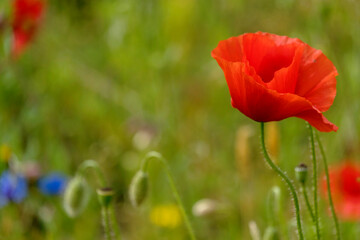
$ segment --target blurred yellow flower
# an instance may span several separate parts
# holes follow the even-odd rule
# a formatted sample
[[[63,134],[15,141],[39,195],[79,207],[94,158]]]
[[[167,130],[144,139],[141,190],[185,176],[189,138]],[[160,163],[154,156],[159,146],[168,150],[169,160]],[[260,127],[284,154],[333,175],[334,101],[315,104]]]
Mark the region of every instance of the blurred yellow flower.
[[[181,217],[180,211],[177,205],[172,204],[168,204],[166,205],[162,205],[156,206],[151,210],[150,215],[150,221],[155,225],[160,227],[169,228],[175,228],[180,225],[182,220]]]
[[[11,148],[7,145],[6,144],[2,144],[0,147],[0,160],[4,162],[8,162],[12,154]]]

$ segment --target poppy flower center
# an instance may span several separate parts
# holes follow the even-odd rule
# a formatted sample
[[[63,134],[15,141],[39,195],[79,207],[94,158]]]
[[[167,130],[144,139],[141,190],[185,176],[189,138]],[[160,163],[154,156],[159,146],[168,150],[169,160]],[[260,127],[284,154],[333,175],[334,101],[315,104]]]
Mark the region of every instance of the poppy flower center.
[[[289,47],[285,46],[281,47],[278,47],[270,49],[261,59],[257,59],[257,62],[253,62],[249,61],[250,65],[252,65],[255,69],[257,73],[261,78],[263,82],[267,83],[271,81],[274,77],[275,72],[283,68],[285,68],[289,66],[292,62],[295,52],[295,48],[289,49]]]

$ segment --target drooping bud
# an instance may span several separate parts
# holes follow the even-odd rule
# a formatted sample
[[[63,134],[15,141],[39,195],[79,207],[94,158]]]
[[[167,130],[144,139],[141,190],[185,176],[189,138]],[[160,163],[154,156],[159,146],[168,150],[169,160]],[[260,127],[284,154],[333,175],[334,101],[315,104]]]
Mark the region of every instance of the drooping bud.
[[[85,208],[89,200],[90,189],[89,188],[88,184],[85,179],[81,176],[77,175],[69,181],[64,193],[64,203],[63,201],[65,212],[71,217],[75,217],[79,215]]]
[[[148,188],[148,175],[145,171],[139,170],[135,175],[132,180],[130,186],[129,192],[129,196],[131,203],[134,207],[137,207],[141,205],[141,204],[145,199],[147,194]]]
[[[305,184],[307,178],[308,168],[306,164],[302,163],[298,165],[295,169],[295,174],[296,178],[301,184]]]
[[[280,238],[279,233],[276,228],[272,227],[267,227],[264,234],[263,240],[279,240]]]
[[[108,187],[104,188],[101,188],[97,189],[97,193],[99,201],[101,205],[102,206],[106,208],[109,206],[113,198],[114,194],[114,192],[112,188]]]

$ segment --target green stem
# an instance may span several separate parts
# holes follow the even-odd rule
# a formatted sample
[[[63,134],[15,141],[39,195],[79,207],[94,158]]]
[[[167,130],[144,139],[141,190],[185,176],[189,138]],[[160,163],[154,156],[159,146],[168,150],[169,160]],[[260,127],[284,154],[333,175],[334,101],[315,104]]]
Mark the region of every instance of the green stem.
[[[307,207],[311,217],[312,220],[315,224],[315,218],[312,207],[311,206],[307,193],[307,190],[303,184],[302,183],[301,190],[303,193],[306,204]]]
[[[295,209],[297,224],[298,233],[299,235],[299,239],[302,240],[304,239],[300,215],[300,210],[298,197],[294,186],[291,181],[288,177],[271,159],[267,152],[265,144],[264,124],[265,123],[261,122],[261,143],[264,155],[266,161],[275,172],[286,182],[290,189],[293,198]]]
[[[318,197],[317,182],[317,165],[315,148],[314,137],[313,129],[312,129],[311,125],[308,124],[309,129],[310,133],[310,139],[312,156],[313,164],[313,191],[314,211],[315,221],[316,235],[318,240],[322,239],[321,238],[320,233],[319,219],[318,206],[318,202],[317,195]]]
[[[148,171],[147,170],[149,160],[153,158],[160,160],[167,175],[170,186],[176,201],[180,209],[180,211],[182,215],[187,229],[192,240],[196,240],[195,234],[193,229],[191,225],[183,204],[177,189],[174,182],[171,172],[166,161],[163,156],[160,153],[153,151],[147,154],[144,159],[141,167],[144,172]]]
[[[119,227],[116,220],[114,206],[110,205],[109,208],[109,212],[111,219],[111,220],[113,227],[115,230],[114,232],[117,240],[121,240],[121,237]]]
[[[99,164],[96,161],[92,160],[87,160],[83,162],[82,163],[79,167],[78,170],[79,173],[84,175],[86,170],[91,168],[95,170],[97,176],[100,184],[102,187],[106,187],[107,186],[104,174],[103,173],[100,168]]]
[[[102,220],[104,229],[105,237],[106,240],[110,240],[114,239],[112,237],[112,234],[113,236],[110,224],[110,221],[108,208],[103,206],[101,209],[102,215]]]
[[[322,156],[323,159],[325,172],[327,185],[327,189],[329,201],[330,206],[334,222],[336,230],[336,234],[337,240],[341,240],[340,229],[337,217],[334,206],[331,193],[330,182],[328,167],[327,161],[324,149],[320,140],[318,133],[316,133],[316,139],[319,145],[319,146]]]

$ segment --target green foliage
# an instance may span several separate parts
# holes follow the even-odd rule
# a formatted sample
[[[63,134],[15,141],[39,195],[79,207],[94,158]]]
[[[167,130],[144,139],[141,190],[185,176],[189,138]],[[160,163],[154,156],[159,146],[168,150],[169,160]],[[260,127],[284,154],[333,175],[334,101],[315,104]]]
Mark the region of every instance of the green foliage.
[[[359,156],[359,124],[356,116],[360,113],[359,95],[360,61],[359,1],[341,0],[316,1],[302,0],[258,0],[254,1],[236,0],[219,1],[199,0],[129,0],[77,1],[49,0],[46,15],[34,41],[17,61],[6,61],[11,37],[10,27],[2,33],[0,51],[0,142],[9,145],[22,161],[37,160],[45,172],[59,170],[72,176],[83,159],[97,159],[115,192],[116,215],[125,239],[187,239],[185,225],[171,230],[152,225],[149,216],[152,206],[174,202],[162,172],[152,168],[152,192],[140,212],[131,208],[127,194],[129,184],[140,164],[140,160],[148,150],[156,149],[167,158],[187,211],[199,199],[212,198],[225,203],[232,209],[226,216],[204,219],[192,218],[198,239],[250,239],[248,221],[255,220],[263,233],[267,227],[267,192],[275,184],[282,188],[282,216],[278,220],[282,239],[294,239],[296,229],[291,220],[293,215],[286,187],[266,166],[259,150],[258,125],[230,107],[230,98],[224,77],[209,53],[220,40],[247,32],[263,31],[299,38],[324,52],[338,68],[338,93],[333,106],[325,115],[340,128],[337,134],[328,133],[324,143],[330,163]],[[20,205],[11,205],[1,209],[0,228],[1,238],[9,240],[34,239],[101,239],[100,208],[93,196],[84,213],[74,220],[67,217],[61,208],[61,199],[41,197],[34,188],[25,202]],[[305,124],[300,119],[288,119],[280,123],[280,154],[277,162],[294,179],[293,169],[301,162],[311,165]],[[234,157],[234,147],[237,127],[250,123],[255,132],[251,140],[249,173],[246,178],[239,176]],[[324,239],[332,239],[333,228],[326,201],[321,199],[320,213]],[[342,223],[344,239],[353,240],[360,235],[355,223]],[[0,13],[10,17],[10,1],[0,1]],[[311,220],[305,218],[304,223],[311,238]],[[303,217],[308,213],[302,204]],[[88,181],[95,187],[95,181]]]

